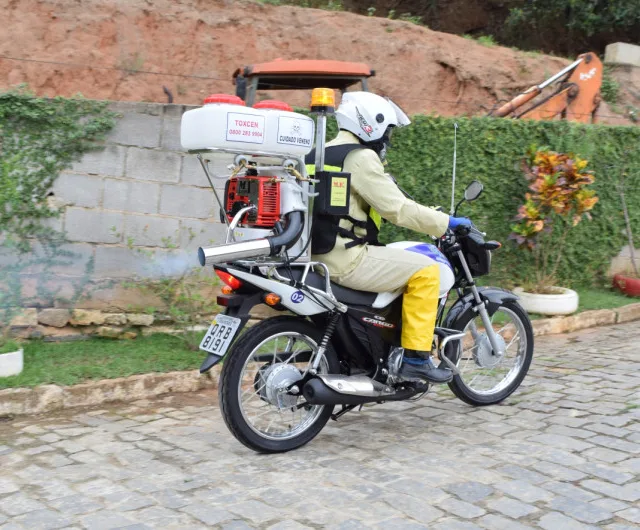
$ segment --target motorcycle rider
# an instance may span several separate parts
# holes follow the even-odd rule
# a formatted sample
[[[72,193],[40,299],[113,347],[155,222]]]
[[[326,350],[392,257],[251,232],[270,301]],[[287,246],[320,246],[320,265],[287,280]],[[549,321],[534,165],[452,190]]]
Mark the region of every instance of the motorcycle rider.
[[[440,280],[439,267],[435,260],[426,255],[401,249],[382,246],[376,238],[383,218],[399,226],[437,237],[442,236],[447,228],[472,225],[468,219],[451,217],[446,214],[419,204],[404,195],[391,177],[385,174],[383,163],[395,128],[411,124],[408,117],[392,100],[367,92],[348,92],[343,94],[341,104],[335,112],[340,132],[335,139],[327,143],[325,154],[325,169],[351,173],[350,208],[348,216],[314,216],[312,243],[313,259],[324,262],[328,267],[333,281],[348,288],[372,292],[388,292],[406,288],[403,296],[401,345],[405,349],[400,374],[404,379],[430,381],[436,383],[449,382],[453,373],[447,368],[435,366],[430,358],[438,304]]]

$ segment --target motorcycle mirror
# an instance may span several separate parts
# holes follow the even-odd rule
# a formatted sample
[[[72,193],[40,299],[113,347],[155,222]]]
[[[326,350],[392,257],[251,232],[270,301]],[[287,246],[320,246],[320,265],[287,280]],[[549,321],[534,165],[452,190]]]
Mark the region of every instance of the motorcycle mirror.
[[[464,193],[464,197],[467,202],[470,202],[475,200],[482,194],[483,190],[483,184],[475,179],[467,186]]]

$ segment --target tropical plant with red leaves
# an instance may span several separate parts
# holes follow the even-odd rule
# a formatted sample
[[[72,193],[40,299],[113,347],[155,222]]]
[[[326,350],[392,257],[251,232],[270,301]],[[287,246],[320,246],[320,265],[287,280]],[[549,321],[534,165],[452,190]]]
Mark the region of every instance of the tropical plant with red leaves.
[[[591,219],[590,212],[598,201],[595,190],[586,188],[596,180],[593,172],[586,170],[588,162],[572,154],[564,154],[545,149],[537,149],[533,148],[522,165],[524,176],[529,184],[524,203],[519,208],[510,237],[520,246],[532,252],[536,263],[536,279],[524,287],[526,291],[541,293],[552,293],[566,238],[572,227],[576,226],[584,218]]]

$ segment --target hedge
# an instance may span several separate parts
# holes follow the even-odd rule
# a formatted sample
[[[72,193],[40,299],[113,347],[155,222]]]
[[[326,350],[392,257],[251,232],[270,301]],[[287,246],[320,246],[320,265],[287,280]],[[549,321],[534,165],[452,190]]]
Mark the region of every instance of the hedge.
[[[451,118],[415,116],[411,126],[396,130],[388,157],[390,171],[398,180],[399,184],[419,202],[426,205],[441,205],[449,209],[451,198],[451,182],[453,155],[454,123],[458,123],[457,182],[456,199],[461,198],[465,186],[476,178],[486,186],[483,195],[475,203],[462,205],[459,213],[470,217],[491,238],[503,242],[503,248],[494,253],[492,277],[503,285],[527,278],[533,266],[529,252],[516,248],[508,238],[513,218],[528,188],[519,165],[530,146],[547,147],[559,152],[574,153],[589,161],[589,167],[596,175],[595,187],[600,200],[592,212],[593,220],[583,222],[572,230],[565,245],[564,253],[558,276],[562,285],[571,286],[602,284],[612,259],[627,242],[617,184],[623,165],[627,167],[625,191],[636,243],[640,243],[640,128],[577,124],[563,121],[549,122],[492,118]],[[387,242],[425,237],[386,223],[383,229],[382,240]],[[330,133],[335,133],[335,123],[330,123]]]

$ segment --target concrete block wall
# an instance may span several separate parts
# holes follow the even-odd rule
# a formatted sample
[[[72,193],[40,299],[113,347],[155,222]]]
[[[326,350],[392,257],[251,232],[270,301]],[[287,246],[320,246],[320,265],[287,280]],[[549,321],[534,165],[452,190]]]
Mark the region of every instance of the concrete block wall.
[[[81,275],[88,257],[95,259],[95,279],[130,279],[136,276],[152,277],[179,272],[185,268],[198,266],[196,251],[197,246],[224,242],[225,229],[219,220],[219,208],[197,158],[183,151],[180,145],[180,118],[188,106],[117,102],[109,107],[120,116],[102,148],[87,154],[57,179],[52,190],[55,202],[65,207],[56,227],[65,231],[71,244],[70,248],[79,256],[73,264],[58,272],[61,280]],[[211,170],[218,175],[227,172],[226,166],[232,162],[231,156],[218,156],[211,161]],[[218,189],[223,189],[225,180],[221,178],[215,182]]]

